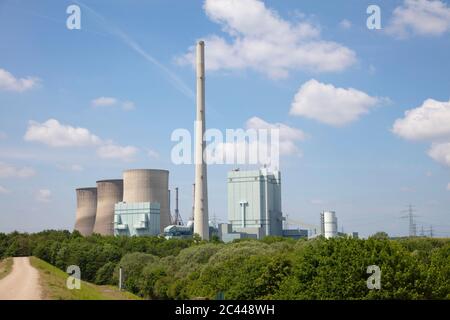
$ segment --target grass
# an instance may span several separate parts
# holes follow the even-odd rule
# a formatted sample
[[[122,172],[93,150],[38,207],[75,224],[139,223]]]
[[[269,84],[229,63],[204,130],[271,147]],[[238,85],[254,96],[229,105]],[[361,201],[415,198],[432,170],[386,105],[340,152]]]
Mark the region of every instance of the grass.
[[[121,291],[117,288],[113,286],[98,286],[88,282],[82,281],[80,289],[75,289],[71,290],[66,287],[66,282],[69,275],[63,271],[46,262],[35,257],[30,257],[30,263],[40,272],[40,283],[43,290],[43,298],[49,300],[137,300],[141,298],[128,292]]]
[[[0,280],[5,277],[11,272],[13,264],[13,259],[11,258],[6,258],[2,260],[0,260]]]

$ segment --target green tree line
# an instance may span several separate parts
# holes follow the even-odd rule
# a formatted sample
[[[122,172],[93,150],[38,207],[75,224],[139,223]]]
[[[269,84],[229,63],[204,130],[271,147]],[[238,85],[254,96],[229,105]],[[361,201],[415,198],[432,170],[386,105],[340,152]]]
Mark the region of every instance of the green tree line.
[[[340,238],[329,239],[295,240],[278,237],[268,237],[261,240],[247,240],[224,244],[217,240],[208,242],[197,239],[173,239],[167,240],[162,237],[118,237],[94,235],[85,238],[77,232],[59,231],[45,231],[32,234],[14,232],[9,234],[0,234],[0,257],[34,255],[65,271],[68,265],[79,265],[83,279],[97,284],[118,284],[119,266],[123,271],[125,289],[148,299],[189,299],[202,297],[213,300],[220,292],[227,299],[450,299],[450,239],[413,238],[389,239],[383,233],[364,239]],[[369,265],[377,265],[381,271],[381,289],[367,289],[367,280],[370,275],[366,271]]]

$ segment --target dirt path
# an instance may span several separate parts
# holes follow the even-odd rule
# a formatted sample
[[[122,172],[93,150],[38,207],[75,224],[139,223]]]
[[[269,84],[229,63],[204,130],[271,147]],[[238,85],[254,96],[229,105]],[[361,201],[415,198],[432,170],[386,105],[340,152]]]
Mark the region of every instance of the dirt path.
[[[39,272],[33,267],[31,265],[28,257],[16,257],[14,260],[13,267],[11,273],[0,281],[0,300],[41,300],[41,288],[39,284]]]

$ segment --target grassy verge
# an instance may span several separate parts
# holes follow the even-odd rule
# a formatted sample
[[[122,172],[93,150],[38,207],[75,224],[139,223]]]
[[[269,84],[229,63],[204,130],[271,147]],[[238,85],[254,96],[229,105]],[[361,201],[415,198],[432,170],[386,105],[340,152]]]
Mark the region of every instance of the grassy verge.
[[[77,289],[69,290],[66,285],[68,274],[44,261],[34,257],[30,257],[30,263],[40,272],[40,282],[43,291],[44,299],[55,300],[136,300],[140,298],[128,292],[119,291],[118,288],[111,286],[99,286],[83,281],[81,283],[81,289]]]
[[[11,258],[6,258],[2,260],[0,260],[0,280],[5,277],[11,272],[13,264],[13,259]]]

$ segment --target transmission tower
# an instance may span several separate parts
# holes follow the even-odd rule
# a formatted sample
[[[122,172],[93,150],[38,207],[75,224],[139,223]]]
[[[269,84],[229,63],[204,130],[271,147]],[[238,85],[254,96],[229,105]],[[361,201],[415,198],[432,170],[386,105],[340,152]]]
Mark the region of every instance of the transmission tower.
[[[182,217],[181,216],[179,212],[179,208],[178,191],[178,187],[175,188],[176,194],[175,211],[173,220],[173,224],[178,225],[183,225]]]
[[[407,212],[407,215],[400,217],[403,218],[407,218],[409,221],[409,237],[414,237],[417,235],[417,231],[416,226],[414,219],[414,218],[419,216],[413,214],[416,211],[412,205],[410,203],[407,210],[403,210],[402,212]]]

